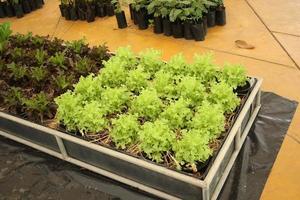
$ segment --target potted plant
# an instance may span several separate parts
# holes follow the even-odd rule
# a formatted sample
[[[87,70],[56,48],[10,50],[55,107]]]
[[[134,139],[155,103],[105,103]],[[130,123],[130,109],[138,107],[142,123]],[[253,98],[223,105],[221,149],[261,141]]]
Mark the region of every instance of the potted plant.
[[[74,0],[70,0],[69,2],[69,6],[70,20],[76,21],[78,19],[76,2]]]
[[[149,20],[148,16],[147,7],[148,6],[150,1],[148,0],[133,0],[131,4],[132,7],[135,13],[134,19],[136,19],[138,26],[138,27],[140,30],[144,30],[148,28],[148,23],[149,25],[148,18]]]
[[[154,0],[156,1],[151,1],[147,8],[149,14],[153,14],[154,18],[153,17],[154,33],[158,34],[163,33],[163,14],[162,12],[166,5],[163,3],[166,3],[162,0]]]
[[[111,2],[111,0],[105,0],[105,4],[106,12],[108,16],[113,16],[115,14],[114,11],[114,7]]]
[[[13,17],[15,15],[14,10],[11,3],[8,1],[6,0],[3,2],[4,4],[3,3],[4,11],[5,12],[7,17]]]
[[[28,0],[30,5],[31,10],[33,11],[37,9],[37,4],[35,0]]]
[[[4,1],[0,1],[0,18],[2,18],[6,17],[5,8],[5,2]]]
[[[31,12],[31,8],[28,0],[23,0],[21,1],[24,13],[26,14]]]
[[[103,0],[95,0],[96,4],[96,12],[98,17],[104,17],[106,16],[105,1]]]
[[[223,1],[224,0],[213,0],[215,1],[217,5],[216,10],[216,23],[217,25],[221,25],[222,26],[226,24],[226,16],[225,7]]]
[[[12,5],[14,9],[15,14],[17,18],[20,18],[24,16],[24,14],[21,2],[19,1],[21,0],[12,0]]]
[[[94,0],[86,0],[87,9],[86,14],[87,22],[90,22],[88,23],[95,21],[95,16],[96,18],[95,11],[95,5]]]
[[[119,0],[112,0],[112,4],[115,6],[115,10],[114,11],[116,16],[118,27],[118,28],[122,29],[127,27],[127,23],[125,15],[125,12],[122,10]]]

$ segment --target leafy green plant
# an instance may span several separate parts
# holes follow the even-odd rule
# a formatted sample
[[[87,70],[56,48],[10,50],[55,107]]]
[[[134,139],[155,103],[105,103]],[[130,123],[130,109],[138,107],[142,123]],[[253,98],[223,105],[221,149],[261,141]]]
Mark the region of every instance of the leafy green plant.
[[[68,76],[63,74],[59,74],[59,75],[55,77],[56,76],[52,75],[52,78],[56,85],[60,90],[64,90],[70,87],[73,81],[74,77],[72,76]]]
[[[118,119],[114,119],[112,122],[113,126],[110,132],[112,139],[118,148],[124,149],[130,145],[136,143],[138,138],[138,133],[140,129],[137,119],[137,117],[133,115],[127,115],[123,114],[125,115],[120,115]]]
[[[209,134],[210,138],[216,138],[224,131],[225,117],[223,113],[223,110],[221,106],[217,104],[212,104],[208,102],[204,102],[197,110],[196,114],[195,115],[190,123],[191,128],[205,131]]]
[[[66,42],[67,47],[74,51],[76,54],[80,54],[82,50],[82,48],[86,45],[86,41],[85,43],[86,39],[85,38],[81,38],[83,39],[75,40],[70,42]]]
[[[225,81],[228,85],[235,89],[239,86],[243,86],[247,83],[246,82],[248,79],[246,75],[246,71],[245,68],[240,65],[236,65],[226,64],[223,69],[221,74],[219,78],[221,81]]]
[[[10,28],[10,24],[9,22],[5,22],[1,24],[0,25],[0,52],[3,52],[7,44],[7,41],[9,37],[12,33],[12,30]]]
[[[130,46],[126,46],[128,47],[120,47],[116,50],[116,54],[104,65],[106,66],[107,64],[109,68],[110,65],[108,64],[113,63],[120,65],[118,66],[127,70],[131,70],[136,68],[137,64],[137,59]]]
[[[181,164],[189,163],[190,164],[195,165],[197,161],[204,162],[211,156],[213,151],[209,147],[208,145],[210,140],[209,134],[202,130],[191,130],[189,131],[184,133],[181,139],[176,141],[173,145],[172,149],[175,153],[176,160]]]
[[[5,100],[4,98],[5,103],[8,108],[22,106],[23,104],[23,98],[24,98],[21,88],[17,87],[11,87],[10,89],[5,96]]]
[[[47,112],[49,108],[48,106],[50,103],[49,99],[48,98],[47,93],[46,95],[43,91],[35,95],[29,99],[24,99],[24,105],[26,105],[26,109],[29,111],[34,113],[35,112],[40,116],[41,120],[43,119],[43,115]]]
[[[182,54],[179,54],[172,56],[166,65],[164,65],[164,70],[168,72],[170,72],[175,75],[186,75],[187,73],[187,64],[185,59],[183,55]]]
[[[166,120],[168,125],[173,129],[184,128],[187,123],[192,117],[192,111],[188,108],[189,102],[188,102],[182,98],[168,106],[161,115],[160,117]]]
[[[13,62],[9,64],[8,63],[7,67],[11,72],[13,74],[11,74],[14,79],[14,80],[18,80],[24,77],[25,77],[25,76],[27,73],[27,69],[23,66],[18,65]]]
[[[154,74],[161,69],[164,64],[164,63],[161,58],[162,52],[154,49],[147,49],[139,54],[139,56],[140,60],[139,65],[144,68],[144,70],[152,74],[152,75]]]
[[[35,67],[31,68],[31,77],[35,80],[39,82],[45,79],[47,75],[47,71],[44,66],[39,66],[41,67]]]
[[[172,146],[172,142],[173,144],[175,140],[175,135],[170,129],[163,121],[158,121],[158,120],[154,122],[147,122],[142,126],[142,130],[139,132],[140,140],[140,148],[146,153],[149,158],[157,162],[159,162],[163,161],[162,158],[162,154],[167,151],[171,150]]]
[[[132,112],[137,113],[139,117],[144,117],[149,120],[152,120],[158,117],[159,114],[161,113],[163,104],[162,103],[157,94],[155,90],[151,89],[146,89],[141,92],[141,93],[137,98],[133,100],[131,108],[132,110]]]
[[[66,70],[67,69],[65,65],[64,66],[65,60],[65,53],[63,52],[56,52],[55,55],[54,55],[49,58],[49,62],[56,66]]]
[[[17,60],[17,59],[21,58],[21,57],[23,54],[23,49],[19,48],[16,47],[16,49],[15,47],[11,53],[13,60]]]
[[[208,98],[210,102],[217,104],[219,104],[223,107],[223,111],[227,113],[233,112],[236,108],[239,105],[240,101],[236,94],[233,91],[232,87],[230,87],[227,83],[223,82],[219,82],[221,83],[216,83],[212,84],[210,90],[211,90]]]
[[[197,106],[201,105],[201,104],[204,99],[205,101],[206,95],[205,87],[194,77],[186,76],[182,78],[180,83],[178,83],[177,88],[177,93],[182,97],[190,100],[192,102],[190,102],[192,106]]]
[[[45,60],[45,58],[47,54],[47,52],[41,49],[37,49],[36,52],[35,57],[37,61],[38,66],[39,65],[43,65]]]
[[[147,73],[143,71],[144,70],[140,67],[134,70],[129,71],[128,76],[126,80],[126,84],[127,88],[131,91],[138,92],[142,91],[141,90],[146,88],[148,84],[147,80],[150,78],[150,74]]]
[[[111,0],[111,2],[114,6],[114,9],[115,13],[121,13],[122,11],[121,5],[119,1],[120,0]]]
[[[122,87],[124,88],[108,88],[102,91],[101,96],[101,100],[102,106],[105,111],[105,113],[112,113],[120,111],[124,108],[126,107],[126,103],[129,102],[130,97],[130,93],[128,92],[126,88]]]
[[[85,57],[81,59],[75,64],[75,68],[79,73],[84,74],[90,72],[92,68],[92,65],[90,59],[89,59],[86,57]]]
[[[152,85],[156,90],[159,96],[164,98],[168,97],[169,98],[173,97],[175,93],[175,89],[173,83],[174,82],[173,78],[173,74],[170,74],[172,73],[166,71],[160,70],[155,75],[155,77],[152,82]]]
[[[99,85],[99,80],[92,74],[88,75],[90,76],[84,77],[80,77],[80,79],[78,83],[74,85],[74,90],[75,94],[78,94],[82,95],[83,100],[86,101],[90,101],[95,100],[99,98],[100,100],[102,89],[100,83]]]

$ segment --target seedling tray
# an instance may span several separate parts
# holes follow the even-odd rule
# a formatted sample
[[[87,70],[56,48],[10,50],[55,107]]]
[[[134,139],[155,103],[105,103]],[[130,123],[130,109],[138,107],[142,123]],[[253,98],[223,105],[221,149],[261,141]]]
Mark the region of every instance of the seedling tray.
[[[260,97],[261,93],[260,88],[262,83],[262,79],[251,78],[251,84],[252,90],[246,100],[229,132],[215,158],[210,160],[208,171],[203,179],[177,171],[169,169],[146,160],[140,159],[106,147],[92,143],[71,135],[40,125],[0,111],[0,135],[11,139],[29,146],[74,164],[144,191],[166,199],[201,199],[205,200],[212,199],[216,199],[232,167],[244,141],[255,119],[260,108]]]

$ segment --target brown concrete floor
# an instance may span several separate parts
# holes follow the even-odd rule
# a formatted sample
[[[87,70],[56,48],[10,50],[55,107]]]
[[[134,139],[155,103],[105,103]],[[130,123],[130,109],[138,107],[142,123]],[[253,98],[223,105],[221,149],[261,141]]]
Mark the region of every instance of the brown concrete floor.
[[[34,34],[47,35],[68,40],[79,39],[84,36],[90,44],[95,45],[106,42],[110,49],[115,50],[118,46],[131,45],[136,52],[149,47],[162,49],[165,60],[175,53],[182,52],[189,61],[195,53],[213,52],[217,63],[231,62],[244,64],[247,68],[249,75],[260,77],[264,78],[263,90],[271,91],[288,98],[300,102],[300,23],[299,18],[300,0],[243,0],[237,1],[225,0],[227,10],[228,22],[226,26],[210,29],[205,42],[197,42],[171,38],[160,35],[154,35],[151,30],[139,31],[131,22],[127,13],[129,28],[122,30],[117,29],[115,17],[101,19],[99,18],[93,23],[65,21],[60,15],[58,7],[59,0],[46,0],[44,8],[28,15],[21,19],[0,19],[0,23],[6,21],[11,21],[14,32],[26,33],[31,30]],[[261,197],[262,200],[275,199],[300,199],[300,108],[298,108],[270,175]],[[233,42],[238,39],[247,41],[257,47],[253,50],[238,49]]]

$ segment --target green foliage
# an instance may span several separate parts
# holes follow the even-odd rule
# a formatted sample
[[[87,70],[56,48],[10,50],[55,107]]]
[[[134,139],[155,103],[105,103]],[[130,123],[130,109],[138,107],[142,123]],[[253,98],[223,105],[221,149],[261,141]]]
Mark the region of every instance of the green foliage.
[[[120,68],[121,67],[127,70],[131,70],[136,68],[137,64],[137,59],[130,46],[126,46],[128,47],[119,47],[116,51],[116,52],[115,56],[111,58],[105,66],[110,66],[109,63],[118,64]]]
[[[63,52],[56,52],[54,56],[52,56],[49,58],[49,62],[56,66],[66,70],[67,69],[65,65],[64,66],[65,58],[65,53]]]
[[[37,62],[39,65],[43,65],[45,60],[45,58],[47,54],[47,52],[41,49],[37,49],[36,52],[35,57],[37,61]]]
[[[66,42],[67,47],[74,51],[76,54],[80,54],[82,50],[82,49],[86,44],[85,40],[87,39],[83,38],[82,39],[76,40],[70,42]]]
[[[73,131],[77,130],[78,124],[81,119],[80,112],[80,111],[82,107],[82,100],[81,95],[76,95],[70,91],[67,91],[67,92],[60,96],[55,99],[55,103],[58,105],[56,116],[57,119],[65,125],[67,130],[69,131]]]
[[[168,72],[170,72],[175,75],[183,75],[187,74],[187,64],[185,59],[183,55],[181,53],[176,55],[175,55],[171,57],[168,63],[164,66],[164,70]]]
[[[115,13],[121,13],[122,11],[121,5],[119,1],[120,0],[111,0],[111,2],[114,6]]]
[[[31,70],[31,76],[34,80],[38,81],[38,82],[43,80],[45,79],[47,75],[47,71],[44,66],[39,66],[41,67],[33,67]]]
[[[163,121],[158,121],[158,120],[154,122],[147,122],[142,126],[142,130],[139,132],[140,140],[140,148],[146,153],[149,158],[157,162],[161,162],[162,160],[162,154],[167,151],[171,150],[172,146],[172,142],[173,144],[175,140],[175,135],[170,129]]]
[[[210,102],[214,103],[215,104],[219,104],[223,107],[223,111],[227,113],[233,112],[236,108],[239,105],[240,101],[236,94],[235,94],[230,86],[224,82],[219,82],[221,83],[215,83],[211,85],[211,90],[208,98]]]
[[[92,74],[88,75],[90,76],[84,77],[80,77],[80,78],[79,82],[75,85],[74,86],[74,92],[77,94],[81,94],[84,101],[89,101],[94,100],[98,98],[100,98],[102,90],[100,83],[99,85],[99,80]]]
[[[134,70],[129,71],[128,76],[126,80],[126,85],[129,90],[132,91],[136,92],[140,92],[141,90],[146,88],[148,83],[147,81],[150,77],[150,75],[148,73],[144,72],[142,68],[140,67]]]
[[[167,123],[172,129],[185,128],[185,127],[187,123],[192,117],[192,111],[188,108],[189,102],[188,102],[182,98],[177,101],[172,103],[171,105],[167,107],[161,115],[161,118],[167,120]]]
[[[18,80],[22,78],[27,74],[27,70],[26,67],[22,66],[20,66],[16,64],[13,62],[9,64],[8,63],[7,68],[11,71],[12,75],[12,78],[13,76],[14,80]]]
[[[182,97],[190,100],[192,106],[196,106],[201,105],[202,101],[205,100],[206,96],[206,94],[205,87],[194,77],[186,76],[184,77],[183,77],[177,87],[177,93]]]
[[[108,124],[107,120],[104,116],[104,110],[102,109],[100,104],[96,101],[92,101],[88,103],[83,107],[80,109],[79,107],[78,109],[78,113],[80,117],[80,121],[79,119],[78,122],[77,126],[79,131],[84,134],[85,133],[96,133],[106,128]]]
[[[149,120],[152,120],[158,117],[159,114],[161,113],[163,104],[162,103],[157,94],[155,90],[151,89],[146,89],[141,92],[141,93],[137,98],[133,100],[131,110],[132,108],[132,112],[137,113],[139,117],[143,117]]]
[[[199,130],[205,131],[209,134],[210,138],[216,138],[220,136],[221,132],[225,130],[224,128],[225,118],[223,111],[221,106],[216,104],[212,104],[208,102],[204,102],[203,105],[198,108],[196,113],[191,122],[190,123],[191,128]]]
[[[108,88],[102,91],[101,96],[101,103],[106,114],[107,113],[112,113],[120,111],[124,108],[126,107],[126,103],[129,102],[130,97],[130,93],[128,92],[126,88],[122,87],[124,88]]]
[[[55,76],[52,75],[52,78],[55,83],[55,84],[60,90],[64,90],[71,86],[72,83],[74,78],[73,76],[69,76],[61,74],[59,74],[59,75],[55,77]]]
[[[173,75],[169,72],[161,70],[155,74],[155,77],[152,83],[153,86],[157,92],[160,97],[162,97],[166,98],[166,97],[170,98],[174,96],[175,91],[173,83],[174,81],[173,79]]]
[[[5,23],[1,23],[0,26],[0,43],[1,43],[8,40],[9,36],[12,34],[12,30],[10,28],[10,23],[8,22],[3,22]]]
[[[136,143],[136,142],[138,138],[138,133],[140,129],[137,119],[137,117],[133,115],[120,115],[118,119],[115,119],[112,121],[113,127],[111,130],[110,134],[112,138],[112,139],[118,148],[124,149],[130,145]]]
[[[41,92],[37,94],[29,99],[24,99],[24,104],[26,105],[26,109],[31,111],[43,114],[44,113],[48,110],[48,106],[50,103],[47,96],[44,92]]]
[[[23,49],[19,48],[14,48],[12,52],[11,51],[11,55],[13,59],[13,60],[17,60],[17,59],[21,58],[21,57],[23,54]]]
[[[17,87],[11,87],[7,94],[6,95],[4,100],[6,105],[7,105],[8,108],[13,107],[22,106],[23,104],[23,98],[24,98],[21,88]]]
[[[210,52],[209,54],[197,55],[197,53],[194,57],[194,62],[190,65],[188,66],[190,74],[194,76],[204,84],[208,85],[210,83],[215,81],[217,74],[217,69],[214,64],[213,61],[213,56]]]
[[[161,69],[164,64],[161,57],[162,55],[161,51],[160,51],[153,49],[147,49],[139,54],[139,56],[140,60],[139,65],[143,67],[145,71],[149,72],[150,73],[153,75],[154,74]]]
[[[15,34],[16,40],[17,40],[19,44],[23,44],[31,40],[29,39],[32,39],[32,32],[28,32],[27,34],[21,34],[19,33]]]
[[[180,162],[180,164],[190,163],[191,164],[195,164],[197,161],[204,162],[212,155],[212,151],[209,147],[208,145],[210,140],[209,134],[202,130],[190,130],[192,131],[185,132],[180,140],[176,141],[173,145],[173,151],[175,152],[176,160]]]
[[[75,64],[75,68],[79,73],[84,74],[90,72],[92,68],[92,65],[90,59],[89,59],[85,57],[81,59]]]
[[[240,65],[236,65],[226,64],[223,69],[221,74],[219,78],[221,81],[225,81],[228,85],[235,89],[239,86],[244,86],[246,83],[247,79],[246,72],[245,68]]]

